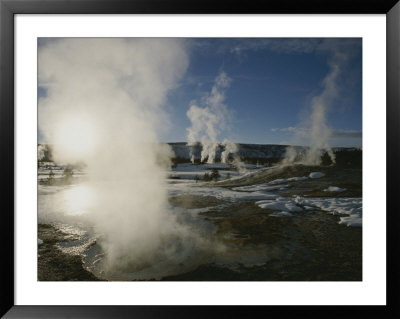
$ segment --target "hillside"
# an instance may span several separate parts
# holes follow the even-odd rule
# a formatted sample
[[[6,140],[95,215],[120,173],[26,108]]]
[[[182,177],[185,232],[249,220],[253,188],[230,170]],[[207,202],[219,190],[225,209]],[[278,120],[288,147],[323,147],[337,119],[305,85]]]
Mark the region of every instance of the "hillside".
[[[254,164],[258,163],[262,164],[269,163],[275,163],[281,161],[284,157],[288,145],[266,144],[242,144],[237,144],[239,149],[237,153],[241,160],[246,162]],[[333,148],[336,158],[336,163],[341,166],[354,166],[361,167],[362,151],[356,148],[348,148],[339,147]],[[200,161],[201,155],[201,146],[197,145],[192,147],[188,146],[186,142],[179,142],[177,143],[168,143],[174,151],[175,157],[174,162],[186,162],[190,161],[190,150],[191,148],[196,161]],[[220,161],[222,152],[225,149],[220,145],[217,150],[216,155],[216,160]],[[300,153],[306,152],[308,148],[301,146],[292,146]],[[329,158],[326,154],[322,157],[323,161],[323,165],[330,165],[331,163]]]
[[[237,145],[239,149],[237,153],[241,160],[253,164],[268,164],[280,162],[284,157],[288,145],[266,144],[245,144],[239,143]],[[192,151],[196,162],[200,161],[202,148],[200,144],[193,146],[188,146],[186,142],[178,142],[174,143],[168,143],[175,155],[172,160],[175,163],[189,162],[191,157],[191,149]],[[336,158],[337,165],[344,166],[361,167],[362,151],[356,148],[333,148]],[[38,151],[39,161],[51,161],[51,146],[44,144],[38,144]],[[216,160],[218,163],[221,159],[221,154],[224,150],[224,146],[220,145],[218,146],[216,154]],[[291,146],[297,149],[298,153],[304,153],[307,149],[307,147],[299,146]],[[329,157],[325,155],[323,158],[323,165],[327,165],[331,164]],[[232,159],[232,154],[230,156]]]

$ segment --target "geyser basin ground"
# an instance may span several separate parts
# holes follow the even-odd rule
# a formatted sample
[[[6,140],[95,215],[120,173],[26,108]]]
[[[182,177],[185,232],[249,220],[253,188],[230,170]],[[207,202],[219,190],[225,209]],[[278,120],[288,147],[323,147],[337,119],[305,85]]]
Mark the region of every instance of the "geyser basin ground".
[[[84,210],[68,204],[69,198],[74,198],[77,189],[88,191],[80,177],[62,185],[39,185],[39,254],[39,280],[188,280],[192,281],[278,280],[300,281],[309,280],[362,281],[362,190],[361,169],[348,169],[333,167],[291,166],[266,168],[254,166],[242,175],[229,166],[215,166],[221,173],[220,181],[204,182],[200,179],[207,172],[211,172],[213,165],[179,165],[167,174],[172,178],[167,180],[167,187],[170,213],[175,215],[179,223],[190,226],[193,230],[198,229],[200,236],[212,242],[210,246],[197,244],[177,257],[177,250],[166,259],[154,259],[157,263],[136,265],[114,272],[102,272],[102,264],[105,254],[101,246],[102,237],[95,230]],[[88,209],[90,203],[81,199],[80,203]],[[211,249],[218,244],[219,250]]]

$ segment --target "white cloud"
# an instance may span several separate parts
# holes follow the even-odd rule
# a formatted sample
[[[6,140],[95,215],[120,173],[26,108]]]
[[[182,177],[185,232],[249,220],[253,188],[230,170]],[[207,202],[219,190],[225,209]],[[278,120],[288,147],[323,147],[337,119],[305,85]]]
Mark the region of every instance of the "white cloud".
[[[263,50],[285,54],[291,54],[328,53],[328,54],[338,50],[347,54],[352,52],[362,44],[357,38],[350,38],[346,39],[342,38],[240,38],[238,39],[223,40],[219,46],[218,51],[223,52],[227,51],[231,53],[236,54],[239,56],[245,54],[246,51],[256,51]]]

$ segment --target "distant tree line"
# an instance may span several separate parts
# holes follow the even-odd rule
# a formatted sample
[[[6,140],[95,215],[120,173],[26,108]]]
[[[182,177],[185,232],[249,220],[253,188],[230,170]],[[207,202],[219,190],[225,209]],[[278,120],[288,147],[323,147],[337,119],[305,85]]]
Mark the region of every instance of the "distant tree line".
[[[335,158],[335,163],[334,165],[341,168],[362,168],[362,150],[358,149],[353,149],[355,150],[339,150],[334,152]],[[322,165],[332,165],[332,161],[327,153],[325,153],[322,157]]]
[[[50,168],[49,176],[47,180],[47,181],[41,183],[52,185],[58,184],[62,184],[69,183],[71,180],[73,176],[73,169],[70,167],[66,167],[63,172],[63,174],[61,178],[56,179],[54,171],[51,169]]]
[[[205,173],[203,177],[203,180],[206,181],[217,181],[221,176],[218,170],[219,169],[213,168],[210,174],[209,173]]]

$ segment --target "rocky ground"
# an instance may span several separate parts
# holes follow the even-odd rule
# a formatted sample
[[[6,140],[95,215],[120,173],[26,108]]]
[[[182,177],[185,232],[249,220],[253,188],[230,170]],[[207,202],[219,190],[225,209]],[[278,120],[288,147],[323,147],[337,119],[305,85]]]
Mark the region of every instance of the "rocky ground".
[[[287,218],[278,218],[270,215],[277,211],[260,208],[252,202],[241,202],[226,208],[200,213],[208,220],[217,226],[217,235],[220,240],[229,246],[244,250],[256,251],[258,259],[266,261],[250,267],[239,264],[234,268],[215,263],[202,265],[190,273],[164,278],[164,280],[184,280],[229,281],[244,280],[273,281],[277,280],[296,281],[362,281],[362,227],[349,227],[339,224],[339,217],[319,210],[308,210]],[[290,186],[279,195],[286,197],[298,195],[306,197],[362,197],[362,169],[295,165],[296,166],[279,167],[241,178],[217,182],[212,185],[229,188],[266,183],[278,179],[289,178],[295,176],[307,176],[312,172],[318,171],[325,174],[324,178],[284,183]],[[173,199],[174,204],[189,208],[205,207],[209,204],[202,198],[182,196]],[[322,190],[333,185],[347,190],[341,192],[326,192]],[[218,201],[217,205],[224,202]]]
[[[217,239],[227,247],[232,258],[225,263],[218,259],[201,265],[187,273],[162,278],[167,281],[362,281],[362,227],[348,227],[339,223],[339,217],[317,209],[303,211],[292,216],[279,218],[272,216],[275,211],[259,207],[252,200],[232,203],[210,196],[183,195],[170,198],[171,205],[188,209],[218,206],[221,208],[200,213],[202,218],[215,226]],[[208,185],[229,188],[265,183],[277,179],[298,176],[307,176],[312,172],[318,171],[326,174],[324,179],[310,179],[293,183],[279,194],[284,197],[299,195],[305,197],[362,197],[362,170],[353,168],[315,167],[297,165],[268,170],[241,178],[208,183]],[[85,270],[80,256],[73,256],[63,253],[55,244],[71,239],[51,225],[39,224],[38,229],[38,237],[44,241],[38,248],[38,279],[45,281],[57,281],[76,280],[83,281],[100,280],[91,273]],[[342,192],[322,192],[331,185],[347,189]],[[249,263],[242,257],[247,254],[255,260]],[[219,204],[229,203],[224,207]],[[232,262],[237,257],[237,263]]]
[[[320,211],[309,211],[301,215],[288,218],[278,218],[270,216],[262,208],[250,203],[242,203],[234,207],[235,213],[231,214],[223,211],[202,213],[203,215],[217,225],[217,235],[221,241],[237,249],[257,251],[258,259],[265,261],[254,266],[239,265],[235,268],[229,267],[214,263],[200,266],[192,272],[171,277],[164,278],[164,280],[183,280],[230,281],[243,280],[272,281],[278,280],[297,281],[357,281],[362,280],[362,228],[348,227],[338,224],[339,218]],[[225,236],[230,233],[234,236]],[[218,219],[214,217],[223,217]]]

